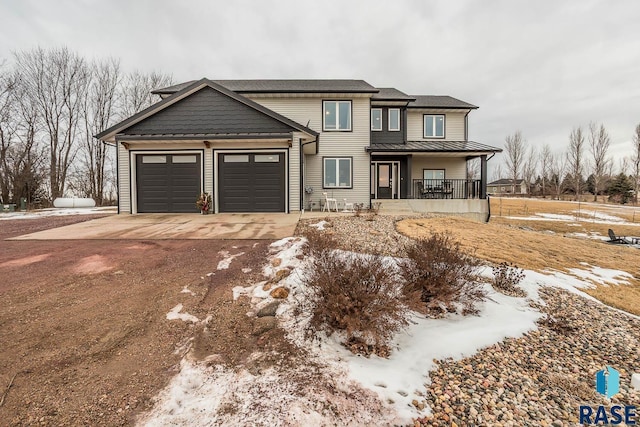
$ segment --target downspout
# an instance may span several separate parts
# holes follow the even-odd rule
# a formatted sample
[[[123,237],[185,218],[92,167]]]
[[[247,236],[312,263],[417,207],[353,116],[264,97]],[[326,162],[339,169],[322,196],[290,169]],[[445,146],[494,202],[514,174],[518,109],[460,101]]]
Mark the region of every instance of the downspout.
[[[491,217],[490,198],[489,194],[487,194],[486,198],[487,200],[488,214],[485,222],[487,223],[489,222]],[[496,153],[495,152],[491,154],[491,156],[486,159],[486,163],[488,164],[488,161],[495,156]]]
[[[299,151],[300,161],[300,193],[299,198],[300,198],[301,214],[304,209],[304,201],[305,187],[304,176],[306,172],[304,165],[304,154],[303,152],[304,146],[315,142],[317,145],[318,141],[318,136],[314,141],[309,141],[303,144],[301,137],[299,140],[300,147]]]
[[[488,214],[485,222],[488,223],[490,221],[491,215],[490,201],[490,197],[487,193]]]
[[[471,110],[468,110],[466,114],[465,115],[464,121],[465,125],[465,141],[468,141],[468,116]]]

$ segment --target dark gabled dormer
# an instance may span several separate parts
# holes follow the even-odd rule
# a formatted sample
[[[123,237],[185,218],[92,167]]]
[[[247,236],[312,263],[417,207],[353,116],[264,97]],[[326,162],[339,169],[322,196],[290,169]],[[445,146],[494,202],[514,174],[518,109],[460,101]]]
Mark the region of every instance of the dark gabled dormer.
[[[406,108],[408,103],[416,99],[394,88],[379,88],[379,92],[373,95],[371,99],[370,125],[371,127],[371,144],[391,143],[398,144],[403,144],[407,141],[406,134],[407,119]]]

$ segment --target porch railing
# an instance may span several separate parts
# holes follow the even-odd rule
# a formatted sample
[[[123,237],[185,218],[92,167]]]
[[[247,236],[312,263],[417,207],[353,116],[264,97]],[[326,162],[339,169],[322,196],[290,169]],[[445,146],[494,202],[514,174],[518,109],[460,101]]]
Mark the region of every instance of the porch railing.
[[[412,191],[411,198],[420,199],[476,199],[480,198],[481,192],[481,180],[459,179],[414,179],[412,182]]]

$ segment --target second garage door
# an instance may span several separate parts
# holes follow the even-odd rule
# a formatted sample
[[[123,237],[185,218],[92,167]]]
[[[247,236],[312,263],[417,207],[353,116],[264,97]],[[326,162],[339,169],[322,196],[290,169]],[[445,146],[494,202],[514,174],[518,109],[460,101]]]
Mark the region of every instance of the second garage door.
[[[218,158],[218,203],[220,212],[285,212],[285,153],[219,153]]]

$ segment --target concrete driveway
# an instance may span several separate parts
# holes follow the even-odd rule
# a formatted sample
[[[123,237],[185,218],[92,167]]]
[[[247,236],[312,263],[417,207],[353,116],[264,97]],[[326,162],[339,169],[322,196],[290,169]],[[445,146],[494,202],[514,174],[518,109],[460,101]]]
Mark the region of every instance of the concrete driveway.
[[[111,216],[16,237],[9,240],[44,240],[125,239],[148,240],[175,239],[263,239],[270,240],[279,239],[293,235],[299,218],[298,214],[273,213],[275,214],[220,214],[210,215],[188,214],[139,214],[135,215],[123,214]]]

